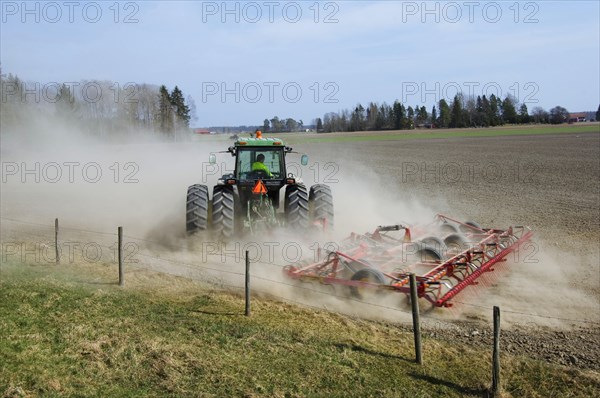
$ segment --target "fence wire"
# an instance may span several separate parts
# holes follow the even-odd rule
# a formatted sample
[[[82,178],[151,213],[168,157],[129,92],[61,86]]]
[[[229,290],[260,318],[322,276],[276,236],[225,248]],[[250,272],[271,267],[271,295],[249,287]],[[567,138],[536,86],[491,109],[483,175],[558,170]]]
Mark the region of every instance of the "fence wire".
[[[251,279],[284,286],[298,290],[315,293],[329,297],[337,298],[346,302],[354,302],[359,304],[401,313],[411,314],[411,311],[362,300],[309,287],[296,283],[285,282],[257,275],[250,274]],[[246,273],[219,268],[215,268],[205,264],[187,262],[170,258],[160,257],[138,251],[135,254],[145,258],[177,265],[187,270],[198,272],[212,272],[225,276],[230,275],[241,278]],[[501,312],[517,315],[598,326],[600,322],[596,320],[567,318],[513,310],[503,307]],[[261,289],[253,288],[252,292],[264,294],[283,301],[311,308],[333,312],[324,305],[316,305],[275,294]],[[87,229],[68,227],[61,225],[60,230],[88,233],[117,238],[117,232],[96,231]],[[46,224],[0,217],[1,220],[17,224],[47,228],[54,234],[54,223]],[[243,289],[243,286],[237,286],[220,279],[218,283],[206,281],[208,275],[203,275],[197,280],[207,282],[216,287],[236,290]],[[11,231],[21,232],[26,234],[43,238],[48,242],[54,242],[54,236],[49,237],[38,232],[25,231],[12,227]],[[141,265],[137,262],[125,262],[126,266],[158,272],[168,273],[161,269],[155,269],[154,267]],[[492,311],[494,307],[454,300],[453,303]],[[276,262],[253,261],[252,264],[259,264],[263,266],[270,266],[280,270],[287,264],[280,264]],[[210,256],[240,259],[235,253],[204,253],[203,256]],[[164,242],[160,242],[127,235],[122,235],[132,240],[164,246]],[[440,319],[422,313],[423,318],[430,320],[445,322],[449,319]],[[191,248],[175,245],[168,245],[188,252]],[[115,246],[97,245],[114,251]]]

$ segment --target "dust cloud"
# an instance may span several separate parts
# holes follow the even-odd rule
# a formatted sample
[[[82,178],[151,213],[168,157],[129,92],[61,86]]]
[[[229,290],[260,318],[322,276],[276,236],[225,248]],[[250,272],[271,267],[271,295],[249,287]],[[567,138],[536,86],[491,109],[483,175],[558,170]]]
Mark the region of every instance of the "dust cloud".
[[[410,316],[406,296],[391,292],[364,300],[348,299],[348,287],[298,282],[287,279],[282,272],[284,265],[306,261],[317,261],[319,249],[332,249],[351,232],[372,232],[378,225],[430,223],[440,208],[453,208],[453,204],[409,195],[393,182],[393,177],[357,161],[356,153],[347,150],[332,163],[322,155],[312,157],[308,166],[295,168],[308,187],[316,183],[327,183],[332,189],[335,208],[335,230],[326,232],[308,231],[273,231],[257,237],[240,238],[230,242],[217,241],[206,231],[189,238],[185,232],[185,198],[187,187],[195,182],[213,186],[217,178],[233,169],[233,158],[224,152],[231,143],[226,135],[170,140],[137,132],[113,133],[109,136],[87,136],[59,121],[47,120],[16,132],[2,132],[2,167],[1,212],[3,236],[9,231],[18,231],[18,221],[51,226],[56,217],[70,239],[93,240],[105,245],[113,244],[117,227],[124,227],[127,242],[134,243],[135,266],[202,280],[219,287],[236,290],[243,286],[244,255],[247,250],[251,256],[254,293],[359,317],[408,323]],[[517,312],[545,315],[550,318],[535,318],[534,323],[552,326],[565,325],[558,318],[584,318],[595,305],[594,300],[569,283],[569,267],[588,261],[571,257],[571,264],[561,263],[562,254],[535,240],[532,251],[495,267],[497,271],[484,275],[480,287],[469,287],[457,299],[454,309],[432,309],[423,299],[421,304],[426,316],[442,319],[489,318],[493,304]],[[531,318],[516,313],[508,316],[509,322],[527,322]],[[217,165],[208,164],[209,153],[217,153]],[[288,160],[299,166],[299,156],[290,153]],[[311,154],[296,143],[295,150]],[[469,216],[457,209],[456,218]]]

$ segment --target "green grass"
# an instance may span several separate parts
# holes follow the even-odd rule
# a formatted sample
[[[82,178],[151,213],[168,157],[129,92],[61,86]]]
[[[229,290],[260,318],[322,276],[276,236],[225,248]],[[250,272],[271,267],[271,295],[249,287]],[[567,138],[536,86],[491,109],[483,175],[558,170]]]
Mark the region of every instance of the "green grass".
[[[434,130],[408,130],[384,132],[370,132],[348,133],[341,133],[333,135],[326,134],[316,137],[303,137],[299,135],[290,136],[286,141],[293,143],[336,142],[386,141],[391,140],[422,139],[457,138],[480,137],[510,136],[533,135],[568,133],[600,133],[600,126],[597,124],[581,126],[579,125],[570,126],[542,126],[489,128]],[[288,136],[282,135],[282,139]]]
[[[104,265],[82,269],[73,266],[46,266],[2,265],[0,288],[0,396],[99,396],[306,397],[442,397],[485,396],[490,379],[490,350],[481,350],[462,345],[452,345],[424,336],[425,366],[413,363],[412,334],[392,324],[352,319],[344,316],[300,308],[263,299],[253,299],[252,317],[243,317],[243,299],[231,294],[209,290],[188,280],[142,271],[127,273],[128,285],[121,289],[114,285],[115,270]],[[600,389],[598,373],[573,370],[523,358],[504,355],[502,376],[505,396],[526,397],[584,397],[597,396]]]

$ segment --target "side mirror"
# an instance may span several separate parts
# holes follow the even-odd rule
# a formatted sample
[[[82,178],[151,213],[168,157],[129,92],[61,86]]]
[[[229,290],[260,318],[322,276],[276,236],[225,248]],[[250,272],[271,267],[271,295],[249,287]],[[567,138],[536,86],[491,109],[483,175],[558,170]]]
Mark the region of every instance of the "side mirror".
[[[307,156],[306,154],[301,156],[301,164],[302,166],[306,166],[308,163],[308,154]]]
[[[209,163],[211,164],[215,164],[216,162],[216,155],[212,153],[209,156]]]

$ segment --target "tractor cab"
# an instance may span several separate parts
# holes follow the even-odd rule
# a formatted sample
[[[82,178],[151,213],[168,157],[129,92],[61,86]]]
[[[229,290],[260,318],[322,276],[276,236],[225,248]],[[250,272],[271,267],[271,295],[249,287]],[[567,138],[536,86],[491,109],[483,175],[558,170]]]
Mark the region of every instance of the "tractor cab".
[[[282,140],[275,138],[263,138],[261,133],[257,132],[256,137],[249,137],[239,138],[235,141],[234,146],[229,148],[229,152],[236,157],[234,173],[228,184],[237,186],[237,193],[240,199],[240,203],[244,209],[252,196],[266,194],[270,200],[274,208],[279,208],[280,196],[280,189],[284,186],[290,184],[296,184],[296,178],[292,175],[287,175],[285,160],[286,153],[292,152],[292,148],[285,146]],[[262,189],[257,189],[257,185],[261,185]]]
[[[285,175],[284,148],[260,147],[243,147],[237,149],[235,173],[234,174],[236,179],[242,181],[260,179],[282,179]]]

